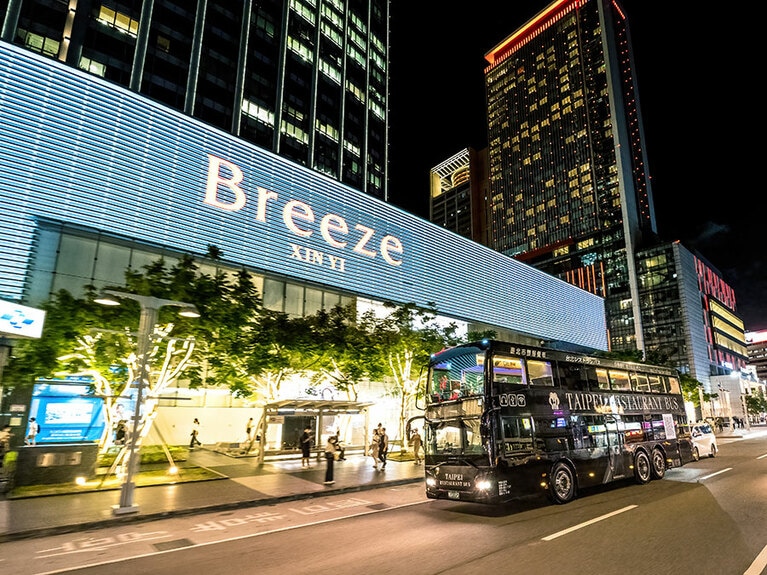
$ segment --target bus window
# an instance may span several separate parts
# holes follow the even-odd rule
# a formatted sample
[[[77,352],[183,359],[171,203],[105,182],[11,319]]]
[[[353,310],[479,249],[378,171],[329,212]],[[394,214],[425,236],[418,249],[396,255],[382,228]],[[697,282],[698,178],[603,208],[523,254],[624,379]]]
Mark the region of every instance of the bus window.
[[[599,389],[609,389],[609,380],[607,370],[603,369],[596,369],[596,373],[598,384]]]
[[[528,451],[532,449],[532,425],[530,417],[520,417],[515,416],[511,417],[502,417],[504,448],[505,452],[524,451]]]
[[[493,358],[493,379],[495,383],[523,384],[525,383],[521,359],[517,357],[495,355]]]
[[[624,416],[625,432],[625,442],[628,443],[646,441],[645,433],[642,427],[642,416],[638,415],[630,415],[628,416]]]
[[[547,361],[527,360],[526,362],[529,381],[531,385],[542,386],[554,386],[554,378],[551,363]]]
[[[678,378],[669,376],[668,381],[668,393],[681,394],[682,392],[680,383]]]
[[[631,372],[631,387],[634,391],[645,392],[650,392],[650,387],[648,379],[646,375]]]
[[[606,427],[604,423],[604,418],[603,414],[598,416],[584,416],[583,420],[589,439],[586,447],[607,447],[607,442]]]
[[[629,390],[631,387],[628,372],[615,370],[610,370],[609,375],[611,383],[611,389],[616,390]]]
[[[564,417],[534,417],[536,435],[536,439],[543,444],[543,448],[548,451],[561,451],[568,450],[573,448],[573,436],[572,431],[567,427],[568,420]]]
[[[559,362],[557,363],[558,373],[558,378],[562,387],[569,390],[576,391],[589,391],[589,386],[587,372],[581,365]]]
[[[650,384],[650,388],[651,392],[656,393],[665,393],[665,386],[660,376],[653,375],[648,376]]]
[[[652,424],[653,440],[661,440],[666,439],[666,430],[664,421],[660,415],[655,415],[652,420]]]

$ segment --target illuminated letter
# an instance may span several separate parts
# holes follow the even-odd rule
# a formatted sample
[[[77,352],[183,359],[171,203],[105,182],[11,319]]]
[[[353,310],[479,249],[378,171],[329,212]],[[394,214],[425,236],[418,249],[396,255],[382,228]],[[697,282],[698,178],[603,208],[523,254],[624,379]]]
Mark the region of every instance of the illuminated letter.
[[[257,213],[256,218],[258,221],[265,222],[266,220],[265,213],[266,215],[266,204],[269,199],[277,199],[278,195],[276,192],[271,192],[261,187],[257,187],[258,194]]]
[[[375,257],[377,253],[365,248],[366,245],[375,232],[376,231],[360,224],[356,224],[355,229],[363,232],[363,236],[355,246],[354,249],[355,252],[371,257]]]
[[[322,218],[320,228],[321,234],[327,243],[334,247],[340,248],[344,248],[348,242],[336,240],[331,234],[331,232],[336,231],[344,235],[348,234],[348,227],[345,220],[341,217],[333,214],[327,214]]]
[[[385,261],[391,265],[396,266],[401,266],[402,260],[391,257],[390,252],[393,252],[401,254],[403,253],[403,246],[399,239],[390,235],[386,235],[381,241],[380,247],[382,256]]]
[[[245,193],[240,189],[238,184],[243,180],[243,173],[236,165],[232,163],[209,154],[209,164],[205,198],[204,203],[230,211],[238,211],[245,205],[246,199]],[[225,203],[218,200],[218,189],[219,185],[223,185],[231,191],[234,196],[234,201],[231,203]],[[230,179],[224,179],[220,174],[221,165],[231,170],[232,175]]]
[[[296,219],[310,222],[314,222],[314,215],[310,206],[297,200],[292,200],[287,202],[283,209],[283,219],[287,227],[294,233],[300,236],[306,237],[311,236],[312,230],[303,230],[294,223]]]

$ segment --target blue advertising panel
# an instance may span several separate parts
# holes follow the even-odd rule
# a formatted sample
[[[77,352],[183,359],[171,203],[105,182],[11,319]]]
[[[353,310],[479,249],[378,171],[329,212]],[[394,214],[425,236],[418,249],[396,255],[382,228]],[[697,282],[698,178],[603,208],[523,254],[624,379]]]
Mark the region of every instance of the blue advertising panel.
[[[34,384],[29,417],[34,417],[41,429],[36,438],[37,444],[99,442],[104,434],[106,422],[104,398],[95,396],[89,383],[85,382],[81,383],[63,381],[48,380]]]
[[[607,339],[603,299],[329,178],[106,81],[0,41],[0,195],[4,200],[4,214],[0,221],[0,298],[21,299],[40,220],[56,221],[196,255],[206,254],[210,244],[218,247],[228,260],[258,271],[274,273],[396,303],[435,304],[440,314],[462,320],[481,322],[543,339],[562,341],[596,349],[606,349]]]

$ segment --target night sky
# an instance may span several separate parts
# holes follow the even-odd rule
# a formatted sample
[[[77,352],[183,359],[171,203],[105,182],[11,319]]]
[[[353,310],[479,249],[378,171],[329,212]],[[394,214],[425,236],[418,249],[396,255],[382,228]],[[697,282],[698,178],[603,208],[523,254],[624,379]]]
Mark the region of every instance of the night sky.
[[[649,0],[623,0],[633,42],[640,101],[659,235],[666,240],[677,240],[701,254],[735,290],[738,311],[748,332],[767,329],[767,248],[763,247],[761,226],[767,225],[762,206],[765,183],[754,178],[760,166],[767,164],[761,156],[761,113],[758,81],[746,72],[764,68],[757,58],[764,50],[756,47],[758,18],[731,10],[714,9],[702,3]],[[393,0],[390,45],[390,200],[423,218],[428,216],[428,170],[466,147],[483,148],[487,146],[484,88],[484,54],[550,3],[545,1],[489,0],[450,3],[427,0],[412,2]]]

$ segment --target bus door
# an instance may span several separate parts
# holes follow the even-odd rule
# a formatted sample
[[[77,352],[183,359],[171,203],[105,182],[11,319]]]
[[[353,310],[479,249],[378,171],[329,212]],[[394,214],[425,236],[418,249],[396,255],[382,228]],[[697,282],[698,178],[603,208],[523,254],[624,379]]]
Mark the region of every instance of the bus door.
[[[606,415],[605,420],[609,457],[609,469],[606,470],[605,481],[619,479],[626,476],[627,472],[630,468],[630,461],[626,461],[630,456],[625,447],[624,426],[620,415]]]

